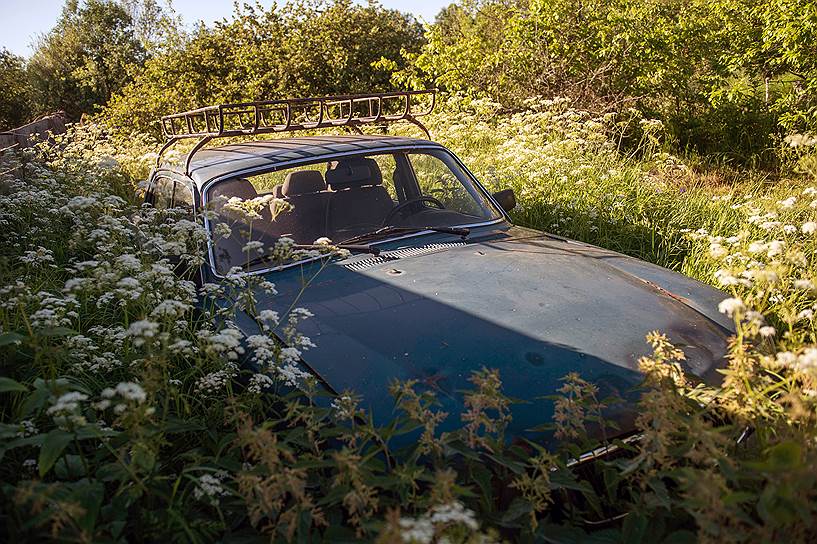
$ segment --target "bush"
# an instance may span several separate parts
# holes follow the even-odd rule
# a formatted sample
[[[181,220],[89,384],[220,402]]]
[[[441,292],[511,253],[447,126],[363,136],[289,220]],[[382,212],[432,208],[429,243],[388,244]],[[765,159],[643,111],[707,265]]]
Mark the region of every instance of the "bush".
[[[31,99],[41,114],[64,109],[73,119],[78,120],[83,113],[91,113],[99,106],[104,104],[130,80],[131,73],[145,60],[147,53],[136,35],[133,19],[123,6],[112,0],[88,0],[82,3],[72,0],[66,3],[57,25],[47,34],[41,38],[37,48],[27,65],[27,73],[32,95]]]
[[[24,59],[16,56],[3,48],[0,52],[0,88],[4,89],[4,99],[0,104],[0,130],[8,130],[22,125],[29,121],[32,113],[32,108],[29,88],[25,68]]]
[[[128,132],[135,130],[159,134],[158,120],[160,116],[215,103],[390,90],[391,72],[405,66],[404,53],[416,52],[422,43],[422,28],[412,17],[393,10],[387,10],[374,3],[364,6],[355,5],[349,0],[332,0],[324,2],[296,2],[267,9],[246,5],[238,10],[232,20],[217,22],[214,28],[200,27],[165,52],[150,59],[136,79],[109,103],[105,116],[114,128]]]
[[[506,109],[518,109],[525,100],[537,96],[570,98],[577,106],[597,112],[614,111],[622,113],[629,107],[635,107],[646,116],[661,119],[682,149],[688,147],[703,153],[716,153],[745,163],[758,156],[768,164],[774,160],[772,150],[788,131],[817,131],[813,86],[817,80],[814,62],[815,3],[785,0],[743,1],[673,0],[617,1],[517,0],[509,2],[488,0],[453,4],[441,12],[427,32],[427,43],[408,69],[396,75],[396,80],[421,85],[432,85],[501,103]]]

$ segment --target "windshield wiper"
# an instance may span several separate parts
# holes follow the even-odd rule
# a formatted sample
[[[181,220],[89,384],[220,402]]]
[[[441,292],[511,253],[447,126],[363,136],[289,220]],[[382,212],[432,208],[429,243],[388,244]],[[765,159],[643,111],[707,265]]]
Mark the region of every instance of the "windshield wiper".
[[[457,235],[466,238],[470,233],[470,229],[463,227],[446,227],[442,226],[438,227],[431,226],[413,227],[387,226],[371,232],[352,237],[341,242],[343,244],[358,242],[366,239],[384,235],[400,233],[410,233],[426,231],[430,231]]]
[[[353,252],[364,252],[377,256],[381,253],[379,248],[375,248],[365,244],[353,244],[342,243],[338,244],[333,244],[332,247],[343,249]],[[265,263],[273,259],[273,254],[266,254],[258,257],[254,258],[243,264],[243,268],[247,269],[256,265]],[[292,247],[299,249],[325,249],[327,245],[303,244],[297,244]]]

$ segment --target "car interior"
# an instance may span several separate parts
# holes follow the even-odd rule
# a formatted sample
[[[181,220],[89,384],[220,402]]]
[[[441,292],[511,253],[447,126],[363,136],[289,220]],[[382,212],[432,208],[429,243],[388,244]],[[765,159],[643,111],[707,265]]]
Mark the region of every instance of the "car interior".
[[[468,189],[442,160],[427,155],[411,162],[406,154],[395,154],[388,189],[379,162],[370,156],[355,156],[281,172],[285,176],[282,182],[259,192],[262,183],[247,178],[239,177],[217,183],[210,191],[209,199],[213,202],[220,221],[227,223],[234,233],[229,237],[217,240],[215,254],[218,267],[225,270],[247,260],[242,248],[250,237],[270,245],[280,236],[287,236],[299,244],[310,244],[324,236],[337,243],[353,237],[371,232],[385,226],[450,226],[470,224],[492,218],[495,214],[481,195],[472,187]],[[251,226],[239,215],[223,207],[226,200],[234,196],[247,200],[269,194],[290,204],[292,209],[274,216],[267,205],[261,211],[261,219],[253,220]]]

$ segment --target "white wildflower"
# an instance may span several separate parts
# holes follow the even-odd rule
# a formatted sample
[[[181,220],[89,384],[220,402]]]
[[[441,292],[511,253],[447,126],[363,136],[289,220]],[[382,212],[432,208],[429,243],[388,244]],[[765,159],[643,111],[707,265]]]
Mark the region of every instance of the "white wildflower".
[[[742,300],[738,298],[727,298],[719,303],[718,308],[720,312],[725,314],[729,317],[739,316],[745,312],[746,308]]]
[[[435,525],[440,524],[460,524],[464,525],[473,531],[478,530],[479,526],[473,511],[465,508],[461,503],[456,501],[449,503],[436,506],[431,510],[431,520]]]
[[[263,252],[264,244],[260,241],[251,241],[247,243],[242,247],[242,252],[246,253],[250,253],[255,252],[259,254]]]
[[[228,382],[236,373],[234,369],[228,368],[210,373],[197,380],[195,387],[196,391],[206,394],[213,394],[224,390]]]
[[[773,337],[776,333],[776,331],[774,327],[770,326],[764,326],[759,329],[759,333],[762,337],[767,338]]]
[[[147,398],[144,389],[139,384],[132,382],[120,382],[116,387],[116,393],[124,399],[138,403],[143,403]]]
[[[767,257],[774,257],[783,253],[785,246],[785,242],[777,240],[769,242],[767,252]]]
[[[785,137],[784,141],[789,144],[792,148],[803,147],[808,147],[812,146],[817,145],[817,138],[809,134],[805,134],[795,133],[796,134],[791,134]]]
[[[149,320],[140,320],[130,324],[126,332],[126,335],[132,337],[134,346],[142,346],[147,340],[156,336],[159,331],[159,324]]]
[[[34,250],[27,251],[20,259],[24,264],[31,265],[49,265],[55,262],[52,251],[41,246],[39,246]]]
[[[755,241],[750,243],[748,247],[748,252],[751,254],[755,254],[765,252],[767,247],[766,243],[759,241]]]
[[[797,361],[797,365],[800,370],[809,371],[814,372],[812,371],[817,370],[817,348],[807,348],[804,352],[800,354]]]
[[[810,291],[815,290],[815,285],[811,280],[805,279],[798,279],[794,281],[794,286],[796,289]]]
[[[213,232],[216,238],[228,238],[232,233],[232,228],[227,224],[222,222],[218,222],[213,228]]]
[[[731,286],[738,285],[741,281],[727,270],[721,269],[716,271],[714,275],[718,282],[722,286]]]
[[[430,544],[434,536],[434,528],[429,518],[422,517],[417,519],[411,518],[400,518],[399,523],[401,530],[401,537],[404,543],[411,544]]]
[[[181,301],[172,299],[168,299],[163,301],[156,306],[151,313],[151,317],[179,317],[192,308],[191,305]]]
[[[719,243],[714,243],[710,245],[709,252],[710,256],[714,259],[720,259],[724,257],[729,254],[729,251]]]
[[[341,395],[331,401],[330,406],[335,413],[336,417],[342,420],[354,418],[356,404],[353,398],[348,395]]]
[[[193,491],[194,497],[198,500],[202,500],[209,503],[212,506],[217,506],[219,502],[220,497],[227,495],[228,491],[223,487],[223,480],[227,477],[227,473],[223,471],[218,471],[213,475],[209,474],[205,474],[199,477],[197,484]]]
[[[798,199],[794,196],[793,196],[786,199],[778,201],[778,204],[781,208],[788,209],[792,208],[795,204],[797,200]]]
[[[56,424],[62,428],[66,428],[70,426],[83,426],[87,421],[81,414],[82,403],[88,399],[87,395],[79,392],[70,392],[62,395],[52,402],[52,406],[46,411],[47,415],[51,416]]]
[[[797,355],[789,351],[784,351],[776,353],[775,359],[776,363],[781,366],[791,368],[796,364],[797,360]]]
[[[19,422],[19,429],[15,435],[20,438],[24,438],[30,436],[35,435],[39,432],[33,420],[29,419],[26,419]]]

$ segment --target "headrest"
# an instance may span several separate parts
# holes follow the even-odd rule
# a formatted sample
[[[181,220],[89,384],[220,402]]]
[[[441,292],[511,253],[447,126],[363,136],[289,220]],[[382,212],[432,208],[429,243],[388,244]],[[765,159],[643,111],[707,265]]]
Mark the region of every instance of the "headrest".
[[[278,184],[273,187],[273,188],[272,192],[274,197],[277,198],[283,198],[283,194],[282,190],[283,186],[282,184]]]
[[[341,160],[337,162],[332,169],[327,170],[326,175],[326,181],[333,190],[371,185],[382,185],[382,175],[378,165],[373,159],[367,158],[352,158],[354,159]]]
[[[322,191],[326,189],[326,184],[321,173],[316,170],[306,170],[290,172],[286,177],[282,187],[282,193],[285,197]]]
[[[224,202],[233,197],[238,197],[244,200],[252,199],[258,196],[257,191],[250,181],[245,178],[236,178],[219,183],[214,186],[211,193],[212,199],[216,201],[218,207],[218,197],[223,197]]]

